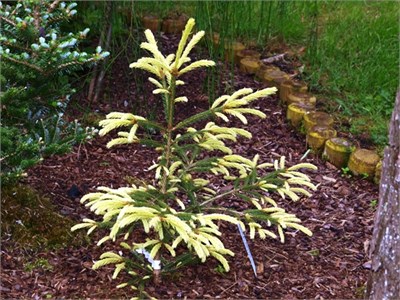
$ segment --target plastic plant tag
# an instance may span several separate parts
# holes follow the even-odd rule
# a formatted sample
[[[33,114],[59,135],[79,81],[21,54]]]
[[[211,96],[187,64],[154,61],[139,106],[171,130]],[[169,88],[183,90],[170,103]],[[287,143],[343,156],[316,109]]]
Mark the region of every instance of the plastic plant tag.
[[[240,225],[241,224],[237,224],[238,228],[240,234],[244,245],[249,259],[255,276],[257,279],[257,275],[255,263],[253,258],[248,244],[246,238]]]
[[[137,252],[144,255],[145,257],[151,265],[154,270],[161,270],[161,261],[159,260],[153,260],[150,255],[150,254],[146,249],[142,248],[138,249],[135,251]]]
[[[300,161],[301,161],[307,157],[311,150],[312,149],[308,149],[300,159]]]

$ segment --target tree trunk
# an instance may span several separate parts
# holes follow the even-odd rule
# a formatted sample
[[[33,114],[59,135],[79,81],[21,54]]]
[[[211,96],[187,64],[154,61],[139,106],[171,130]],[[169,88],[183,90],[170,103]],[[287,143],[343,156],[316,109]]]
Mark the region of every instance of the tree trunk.
[[[105,58],[103,61],[95,65],[93,72],[93,77],[90,83],[89,88],[88,95],[87,100],[88,98],[89,103],[96,103],[100,94],[102,86],[102,82],[105,74],[105,68],[108,58]],[[105,4],[104,21],[100,39],[98,45],[105,51],[109,51],[112,31],[112,17],[113,13],[114,1],[107,1]]]
[[[107,58],[105,58],[101,65],[102,67],[100,73],[97,78],[97,80],[94,97],[93,98],[93,102],[97,104],[98,98],[102,90],[102,85],[103,81],[106,71],[106,66]],[[106,39],[104,49],[109,52],[111,39],[112,29],[112,23],[110,22],[108,26]],[[111,11],[112,9],[112,1],[111,3]]]
[[[385,149],[380,186],[379,203],[375,218],[374,230],[371,243],[370,254],[372,257],[372,272],[367,289],[367,294],[370,299],[400,299],[400,89],[397,94],[396,101],[390,125],[389,134],[389,146]]]

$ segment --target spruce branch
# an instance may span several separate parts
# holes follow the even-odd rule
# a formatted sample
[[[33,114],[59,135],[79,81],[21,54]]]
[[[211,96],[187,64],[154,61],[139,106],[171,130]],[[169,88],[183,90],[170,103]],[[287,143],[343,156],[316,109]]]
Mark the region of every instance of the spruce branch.
[[[60,21],[68,19],[68,17],[66,16],[59,16],[57,17],[53,17],[48,19],[47,24],[50,25],[54,23],[60,22]]]
[[[3,16],[0,16],[0,19],[8,23],[14,27],[15,27],[17,26],[15,22],[14,22],[8,18]]]
[[[41,68],[35,65],[28,63],[28,62],[15,59],[9,56],[4,56],[3,54],[3,58],[4,58],[15,63],[23,65],[35,70],[42,74],[46,74],[46,72]]]
[[[214,207],[205,207],[204,210],[206,212],[214,213],[227,214],[233,217],[240,218],[242,218],[246,215],[243,212],[228,208],[224,207],[218,207],[212,206]]]
[[[210,109],[209,110],[199,113],[188,118],[178,123],[172,130],[175,131],[182,128],[185,128],[194,123],[207,119],[211,118],[217,111],[218,110]]]
[[[165,132],[166,130],[166,128],[162,125],[156,122],[152,121],[145,119],[147,120],[138,120],[137,122],[140,126],[145,127],[149,127],[157,129],[162,132]]]
[[[171,80],[170,84],[168,88],[169,94],[165,95],[166,99],[167,127],[167,141],[166,145],[164,149],[165,154],[164,155],[166,161],[165,164],[165,168],[169,170],[172,156],[173,136],[172,138],[173,130],[174,111],[175,101],[176,83],[176,79],[175,75],[171,75]],[[166,193],[167,189],[168,181],[168,176],[167,172],[163,172],[163,175],[161,183],[161,187],[162,193]],[[166,87],[167,85],[163,78],[163,86]]]
[[[71,66],[82,65],[87,63],[92,62],[97,60],[97,58],[93,57],[88,59],[83,62],[77,61],[73,61],[62,64],[61,64],[54,69],[50,69],[50,70],[46,72],[46,74],[50,74],[57,71],[60,71],[66,68]]]
[[[7,41],[2,41],[4,44],[10,47],[25,51],[26,52],[28,53],[32,50],[30,49],[25,47],[17,44],[15,43],[11,43],[6,40]]]
[[[243,190],[236,188],[232,188],[232,189],[228,191],[217,195],[211,198],[206,200],[206,201],[200,203],[199,206],[204,207],[210,203],[214,202],[220,199],[222,199],[228,196],[233,195]]]

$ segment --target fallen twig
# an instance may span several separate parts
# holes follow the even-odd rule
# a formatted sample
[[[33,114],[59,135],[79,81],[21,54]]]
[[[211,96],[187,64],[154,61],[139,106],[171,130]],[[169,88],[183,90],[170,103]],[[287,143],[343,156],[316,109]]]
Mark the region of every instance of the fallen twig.
[[[282,60],[285,62],[286,62],[284,58],[287,53],[286,52],[281,54],[280,54],[264,59],[260,60],[264,63],[271,63]]]

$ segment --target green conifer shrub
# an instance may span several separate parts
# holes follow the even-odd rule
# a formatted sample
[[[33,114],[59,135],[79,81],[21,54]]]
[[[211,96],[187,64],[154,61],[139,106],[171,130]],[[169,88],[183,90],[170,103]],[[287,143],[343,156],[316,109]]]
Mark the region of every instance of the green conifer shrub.
[[[103,218],[98,221],[85,218],[82,223],[74,226],[72,230],[87,228],[89,233],[98,228],[107,228],[107,234],[97,242],[98,246],[110,240],[121,245],[121,252],[104,252],[94,264],[94,269],[110,264],[115,266],[114,279],[122,271],[128,272],[129,280],[118,287],[131,286],[134,290],[139,289],[139,297],[150,297],[143,289],[144,284],[152,279],[157,285],[163,276],[189,264],[203,262],[212,257],[219,261],[225,271],[229,271],[227,256],[234,256],[233,252],[226,248],[220,237],[223,233],[219,226],[221,222],[227,222],[248,230],[251,240],[257,235],[262,239],[269,237],[285,242],[284,231],[290,229],[298,230],[311,236],[310,230],[300,224],[300,219],[280,208],[271,195],[275,193],[284,199],[299,200],[299,195],[311,196],[305,187],[315,191],[316,187],[300,169],[317,169],[307,162],[286,168],[284,157],[271,163],[259,163],[259,155],[249,158],[234,154],[225,141],[237,141],[242,138],[251,138],[251,133],[244,129],[219,125],[220,120],[228,122],[231,117],[237,118],[247,125],[247,113],[265,119],[265,114],[259,110],[247,107],[249,103],[257,99],[266,97],[276,92],[276,87],[254,91],[246,87],[229,95],[224,95],[215,100],[209,109],[180,121],[174,119],[175,106],[190,100],[184,96],[176,97],[176,88],[186,84],[180,79],[181,75],[201,67],[213,67],[215,63],[209,60],[190,61],[190,52],[203,36],[205,32],[201,31],[189,38],[195,24],[194,20],[190,18],[183,33],[176,53],[165,56],[158,50],[157,43],[151,31],[145,30],[146,41],[140,45],[152,55],[141,58],[129,67],[149,71],[153,76],[148,80],[156,86],[152,93],[162,95],[166,120],[162,123],[150,121],[146,118],[128,113],[111,112],[100,124],[100,134],[104,135],[115,129],[128,128],[118,132],[118,136],[110,141],[106,146],[111,147],[122,144],[137,143],[153,147],[160,153],[150,168],[154,173],[154,182],[115,189],[101,186],[97,191],[86,195],[80,200],[93,212]],[[229,197],[242,201],[245,208],[221,207],[220,200]],[[210,174],[229,182],[229,189],[219,189],[209,181]],[[140,133],[143,127],[151,127],[161,132],[161,139],[151,138]],[[196,128],[195,123],[215,117],[216,122],[209,122],[202,128]]]
[[[63,114],[74,91],[70,84],[71,73],[84,67],[97,62],[108,56],[109,52],[103,52],[99,47],[93,54],[80,51],[78,47],[79,42],[85,39],[89,29],[74,33],[63,32],[62,24],[71,20],[77,12],[75,8],[77,4],[73,2],[67,3],[58,1],[42,0],[38,1],[28,0],[21,0],[10,5],[0,3],[0,18],[1,22],[0,41],[0,63],[1,73],[0,80],[2,89],[0,94],[1,106],[1,126],[12,131],[18,130],[20,137],[17,141],[29,145],[30,153],[28,157],[39,159],[42,153],[34,149],[44,150],[48,154],[57,153],[61,149],[68,148],[64,141],[77,137],[76,130],[63,118]],[[17,152],[6,153],[2,152],[1,162],[6,166],[6,170],[2,173],[2,181],[4,174],[13,174],[13,165],[15,173],[25,168],[17,164],[18,157]],[[51,136],[60,138],[49,140],[46,132],[58,133]],[[27,150],[24,145],[16,145],[23,148]],[[86,130],[81,128],[80,133]]]
[[[16,127],[0,126],[0,145],[1,181],[2,185],[15,181],[22,174],[24,170],[32,166],[38,162],[39,158],[38,154],[40,151],[40,146],[38,142],[34,142],[32,138],[22,134]]]

